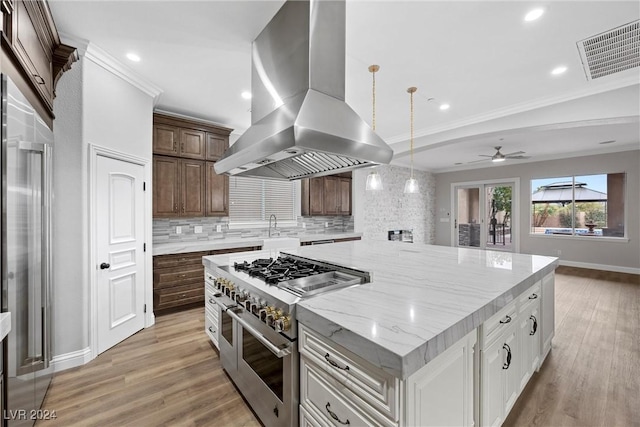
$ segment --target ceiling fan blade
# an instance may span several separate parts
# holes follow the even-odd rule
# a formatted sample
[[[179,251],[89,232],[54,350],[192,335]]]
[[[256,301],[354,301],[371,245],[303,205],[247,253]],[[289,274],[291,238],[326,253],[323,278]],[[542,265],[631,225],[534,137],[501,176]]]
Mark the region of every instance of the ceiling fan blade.
[[[466,162],[466,164],[470,164],[480,162],[489,161],[492,156],[486,156],[484,157],[488,157],[490,158],[477,160],[474,161]]]
[[[506,158],[511,159],[528,159],[532,157],[530,156],[514,155],[516,156],[506,156]]]
[[[526,152],[522,151],[516,151],[518,152],[508,153],[510,154],[505,154],[506,157],[508,157],[516,155],[524,154]]]
[[[486,157],[490,158],[494,157],[491,155],[477,155],[481,157]]]

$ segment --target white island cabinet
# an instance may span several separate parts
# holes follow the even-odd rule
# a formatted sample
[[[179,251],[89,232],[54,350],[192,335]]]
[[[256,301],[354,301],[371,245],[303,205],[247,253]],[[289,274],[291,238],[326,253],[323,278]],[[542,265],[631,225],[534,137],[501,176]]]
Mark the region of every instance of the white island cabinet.
[[[361,241],[327,248],[313,247],[300,249],[297,254],[318,260],[349,266],[372,273],[372,282],[310,298],[297,305],[300,360],[300,426],[477,426],[501,425],[526,385],[549,352],[553,335],[554,271],[558,264],[556,258],[542,256],[430,246]]]

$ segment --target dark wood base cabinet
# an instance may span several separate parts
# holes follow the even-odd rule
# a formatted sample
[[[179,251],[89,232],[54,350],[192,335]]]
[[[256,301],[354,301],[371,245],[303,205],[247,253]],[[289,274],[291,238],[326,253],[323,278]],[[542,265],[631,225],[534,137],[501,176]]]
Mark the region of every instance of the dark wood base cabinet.
[[[257,250],[262,249],[258,247],[246,247],[209,251],[194,252],[181,254],[158,255],[153,257],[153,277],[154,313],[161,314],[192,307],[194,305],[204,303],[204,267],[202,263],[202,256]]]

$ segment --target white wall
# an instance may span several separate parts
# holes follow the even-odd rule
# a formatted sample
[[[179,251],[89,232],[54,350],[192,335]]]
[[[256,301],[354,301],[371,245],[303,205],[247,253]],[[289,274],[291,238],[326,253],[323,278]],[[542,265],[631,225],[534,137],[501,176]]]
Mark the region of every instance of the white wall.
[[[384,165],[377,167],[383,183],[383,190],[377,191],[365,191],[366,177],[372,169],[361,169],[353,171],[353,201],[354,229],[358,232],[362,232],[365,239],[388,240],[388,231],[395,229],[413,229],[414,242],[421,243],[433,243],[434,239],[435,195],[435,180],[433,174],[426,172],[414,170],[414,177],[418,182],[420,191],[416,194],[403,194],[404,184],[409,177],[410,170],[403,167]]]
[[[89,238],[90,234],[88,174],[90,143],[152,161],[152,129],[153,97],[112,72],[102,64],[91,59],[83,54],[79,62],[63,75],[56,89],[54,133],[56,144],[53,159],[54,180],[53,187],[55,198],[53,210],[54,230],[53,326],[53,357],[84,350],[89,346],[90,312],[90,282],[92,270],[89,264]],[[151,260],[149,255],[146,267],[148,288],[152,287]],[[151,210],[149,208],[146,234],[151,245]],[[148,181],[148,194],[153,189]]]
[[[440,222],[439,217],[446,217],[446,213],[451,211],[451,184],[460,182],[483,181],[504,178],[520,177],[520,252],[525,253],[557,256],[559,249],[561,262],[570,263],[587,264],[596,268],[607,266],[624,271],[640,271],[640,221],[638,215],[640,211],[640,150],[622,152],[549,161],[515,164],[465,171],[436,174],[436,220],[435,243],[441,245],[451,245],[451,223]],[[540,178],[596,174],[626,172],[626,226],[628,241],[623,240],[615,241],[604,239],[561,236],[533,236],[529,234],[530,214],[530,179]]]

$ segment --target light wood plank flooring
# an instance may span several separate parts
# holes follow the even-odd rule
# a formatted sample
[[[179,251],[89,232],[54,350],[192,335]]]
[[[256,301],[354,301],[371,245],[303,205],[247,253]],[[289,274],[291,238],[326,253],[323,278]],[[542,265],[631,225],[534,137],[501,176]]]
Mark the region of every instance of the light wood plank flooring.
[[[211,348],[204,333],[203,308],[158,317],[156,325],[131,337],[86,365],[56,374],[42,408],[56,411],[58,418],[54,421],[40,421],[39,426],[255,426],[260,425],[221,368],[217,352]],[[532,379],[505,422],[505,426],[640,426],[640,280],[637,276],[560,267],[556,276],[556,331],[552,351],[540,371]]]

